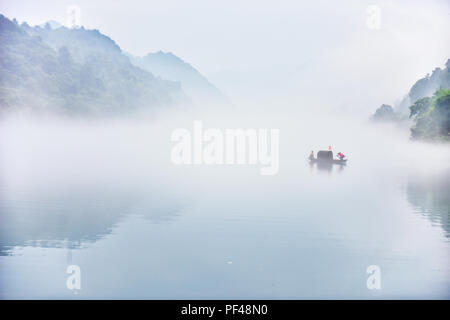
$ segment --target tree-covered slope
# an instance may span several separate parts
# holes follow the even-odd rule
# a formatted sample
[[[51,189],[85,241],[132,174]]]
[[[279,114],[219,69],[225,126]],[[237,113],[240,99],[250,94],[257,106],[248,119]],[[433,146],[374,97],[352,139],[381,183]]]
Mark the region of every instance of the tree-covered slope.
[[[390,110],[387,109],[385,104],[378,108],[372,118],[373,120],[382,121],[391,121],[404,120],[409,113],[409,107],[418,100],[423,98],[432,96],[439,89],[450,89],[450,59],[448,59],[446,63],[446,67],[442,69],[438,67],[433,70],[431,74],[429,74],[415,82],[415,83],[411,88],[406,96],[402,99],[400,103]]]
[[[439,141],[450,141],[450,59],[448,59],[444,69],[439,68],[435,68],[432,73],[418,80],[411,88],[408,94],[396,108],[384,104],[376,110],[375,114],[370,119],[380,122],[396,122],[405,120],[405,111],[402,110],[407,106],[409,118],[413,120],[413,125],[411,128],[411,138],[416,140]]]
[[[133,65],[113,41],[96,30],[70,29],[63,27],[53,29],[49,27],[31,27],[26,24],[19,25],[0,14],[0,110],[37,110],[75,114],[95,114],[99,115],[125,113],[139,109],[150,109],[155,107],[171,105],[188,100],[178,83],[161,79],[144,70]]]
[[[418,100],[425,97],[429,97],[433,95],[437,90],[442,89],[446,89],[450,88],[450,59],[448,59],[443,69],[437,67],[429,74],[415,82],[408,93],[406,97],[403,98],[396,108],[396,111],[400,113],[409,113],[409,107],[413,104]]]
[[[431,76],[429,73],[423,78],[419,80],[412,86],[408,95],[410,100],[411,104],[415,103],[418,100],[425,97],[432,96],[437,90],[442,89],[450,88],[450,58],[446,63],[446,68],[442,69],[440,68],[436,68],[432,71]]]

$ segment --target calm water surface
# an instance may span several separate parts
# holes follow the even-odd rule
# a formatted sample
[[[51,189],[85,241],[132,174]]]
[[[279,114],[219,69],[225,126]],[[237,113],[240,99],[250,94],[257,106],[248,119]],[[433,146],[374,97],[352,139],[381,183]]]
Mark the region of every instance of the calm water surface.
[[[144,154],[142,159],[130,165],[116,148],[103,148],[97,157],[92,157],[92,150],[96,150],[95,142],[79,144],[87,156],[80,156],[76,144],[55,143],[34,145],[31,149],[15,149],[3,141],[3,151],[9,152],[2,167],[3,180],[0,184],[0,298],[61,298],[65,299],[116,298],[154,298],[158,299],[185,298],[363,298],[450,298],[450,194],[450,168],[447,147],[430,150],[441,154],[424,162],[416,161],[411,165],[405,156],[394,157],[396,161],[383,161],[383,157],[363,150],[353,152],[347,167],[320,168],[309,165],[304,158],[310,151],[308,145],[296,153],[281,148],[279,175],[269,177],[258,175],[258,169],[250,167],[167,167],[170,174],[153,169],[168,160],[165,151],[158,157]],[[73,291],[66,288],[67,265],[78,265],[81,269],[81,290]],[[381,270],[381,290],[367,290],[368,265],[378,265]],[[383,148],[382,153],[397,149],[394,144]],[[137,154],[127,148],[127,154]]]

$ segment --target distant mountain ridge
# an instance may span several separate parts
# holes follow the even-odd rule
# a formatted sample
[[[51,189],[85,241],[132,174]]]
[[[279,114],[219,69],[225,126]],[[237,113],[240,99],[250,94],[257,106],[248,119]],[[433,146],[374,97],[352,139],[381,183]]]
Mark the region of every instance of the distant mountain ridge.
[[[188,63],[170,52],[165,52],[159,51],[154,53],[150,53],[143,57],[138,57],[128,54],[131,62],[135,65],[164,79],[180,82],[183,90],[194,102],[203,103],[215,103],[224,104],[228,103],[228,99],[197,70]]]
[[[50,24],[32,27],[25,23],[19,25],[16,20],[12,21],[0,14],[0,111],[11,110],[49,111],[58,113],[99,115],[128,113],[135,110],[151,110],[155,108],[183,104],[188,105],[192,103],[188,96],[183,92],[180,83],[155,77],[152,73],[134,65],[113,40],[96,30],[88,30],[84,28],[69,29],[63,26],[54,29]]]

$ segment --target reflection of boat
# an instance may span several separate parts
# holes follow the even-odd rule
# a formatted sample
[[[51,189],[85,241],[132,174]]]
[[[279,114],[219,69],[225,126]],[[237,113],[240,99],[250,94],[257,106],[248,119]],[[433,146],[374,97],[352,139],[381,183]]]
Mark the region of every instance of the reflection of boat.
[[[347,161],[347,159],[340,160],[338,159],[333,159],[329,160],[313,158],[309,158],[310,162],[315,163],[321,163],[340,164],[345,165]]]
[[[330,164],[338,164],[345,165],[347,161],[347,159],[334,159],[333,156],[333,152],[331,151],[319,151],[317,154],[317,158],[310,156],[309,159],[311,163]]]

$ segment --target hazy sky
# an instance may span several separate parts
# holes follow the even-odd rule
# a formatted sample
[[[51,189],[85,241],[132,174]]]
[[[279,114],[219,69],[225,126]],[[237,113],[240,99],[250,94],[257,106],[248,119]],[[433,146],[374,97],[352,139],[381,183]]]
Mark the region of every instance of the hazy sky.
[[[40,24],[48,20],[67,21],[67,6],[76,5],[81,8],[81,23],[88,28],[96,28],[113,39],[125,50],[137,55],[160,50],[172,52],[190,63],[204,74],[226,93],[236,96],[243,96],[260,92],[262,98],[270,92],[272,96],[295,95],[298,91],[319,92],[319,85],[310,85],[320,83],[332,93],[352,89],[356,97],[354,103],[360,103],[366,100],[392,103],[403,95],[415,81],[437,66],[443,66],[450,53],[450,6],[447,1],[292,1],[278,0],[222,1],[200,0],[185,1],[179,0],[133,0],[121,1],[99,0],[71,0],[49,1],[20,0],[10,1],[0,0],[0,11],[8,17],[34,24]],[[368,8],[371,4],[380,9],[379,29],[372,29],[367,26]],[[346,103],[346,99],[337,103]]]

